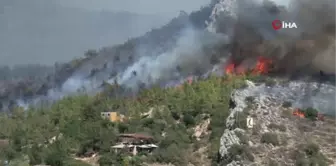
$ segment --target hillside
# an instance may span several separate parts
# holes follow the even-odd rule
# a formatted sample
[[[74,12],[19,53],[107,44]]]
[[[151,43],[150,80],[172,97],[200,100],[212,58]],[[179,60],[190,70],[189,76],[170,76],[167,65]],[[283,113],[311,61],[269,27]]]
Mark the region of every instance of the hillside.
[[[151,30],[142,36],[129,39],[126,43],[108,47],[104,47],[99,50],[89,49],[82,57],[76,58],[67,63],[56,63],[48,76],[43,75],[39,76],[35,75],[29,79],[25,77],[8,81],[2,80],[0,95],[1,97],[0,102],[3,106],[2,111],[8,110],[8,107],[18,105],[26,107],[29,104],[33,104],[42,100],[47,100],[49,102],[62,96],[76,92],[84,86],[89,90],[93,88],[92,86],[91,80],[98,80],[94,88],[100,88],[104,81],[114,77],[117,73],[125,70],[130,65],[137,61],[142,57],[151,56],[155,57],[156,56],[170,50],[177,45],[176,43],[182,31],[191,24],[197,28],[205,28],[206,15],[210,15],[211,10],[210,6],[189,15],[183,13],[169,22],[163,27]],[[6,73],[7,68],[3,68],[1,73]],[[20,73],[26,73],[26,69]],[[77,84],[72,83],[73,79]],[[86,81],[90,85],[85,85]]]
[[[114,144],[117,133],[132,132],[144,132],[153,135],[159,142],[160,148],[154,155],[138,159],[148,162],[170,162],[179,165],[183,165],[193,160],[186,157],[190,150],[193,151],[193,146],[200,146],[193,136],[193,127],[200,122],[210,117],[213,119],[210,124],[212,133],[207,142],[219,137],[222,132],[222,128],[225,124],[224,120],[228,114],[228,103],[230,96],[230,91],[241,84],[242,82],[238,80],[224,86],[220,82],[222,78],[215,78],[197,83],[190,86],[186,85],[183,91],[174,88],[166,89],[154,89],[142,92],[137,98],[119,99],[108,98],[103,94],[94,97],[84,96],[80,96],[68,97],[60,101],[49,110],[48,109],[38,110],[34,109],[28,110],[28,116],[24,117],[21,110],[15,110],[13,117],[1,116],[1,137],[11,139],[10,145],[1,156],[7,156],[7,159],[13,160],[22,158],[24,155],[28,155],[32,163],[37,164],[44,162],[51,165],[66,165],[66,159],[72,159],[64,156],[76,155],[80,156],[92,151],[99,152],[101,165],[111,165],[111,162],[117,162],[124,157],[109,152],[110,146]],[[131,118],[125,123],[111,123],[101,119],[100,112],[104,110],[112,110],[122,113]],[[62,134],[62,137],[55,143],[46,147],[40,146],[53,137]],[[144,118],[139,115],[148,111],[154,107],[153,118]],[[216,156],[219,147],[213,147],[209,149],[209,156]],[[168,136],[161,136],[165,132]],[[25,124],[24,127],[19,124]]]
[[[142,36],[130,39],[123,44],[87,50],[84,56],[62,64],[55,64],[52,72],[46,77],[43,72],[27,79],[9,79],[2,82],[0,91],[2,110],[0,117],[0,160],[9,162],[9,165],[30,165],[45,164],[53,166],[92,165],[110,166],[114,165],[185,166],[202,166],[279,165],[283,166],[317,165],[322,166],[335,164],[335,91],[335,62],[335,20],[332,16],[335,12],[332,1],[294,0],[291,8],[278,5],[275,1],[227,0],[215,0],[209,5],[189,14],[183,12],[164,26],[150,31]],[[286,29],[275,31],[269,24],[274,19],[292,19],[301,25],[312,25],[308,28]],[[314,14],[325,19],[315,19]],[[5,67],[2,73],[10,73]],[[142,148],[137,154],[136,147]],[[110,119],[104,119],[107,115]]]
[[[16,109],[11,116],[2,115],[0,122],[2,126],[0,130],[1,138],[10,140],[9,146],[5,146],[1,155],[14,163],[46,164],[60,166],[75,162],[74,158],[80,160],[89,154],[96,154],[97,159],[86,160],[92,165],[124,165],[126,161],[132,165],[154,164],[193,165],[210,165],[224,163],[230,163],[236,165],[242,162],[248,165],[252,163],[266,165],[270,162],[278,162],[282,165],[287,165],[294,162],[311,162],[290,155],[304,146],[317,146],[316,153],[322,156],[316,159],[312,157],[311,161],[323,163],[332,161],[335,154],[333,147],[335,135],[333,128],[335,121],[327,116],[325,121],[314,121],[307,119],[301,119],[291,114],[291,107],[266,96],[253,96],[253,89],[256,85],[249,81],[245,83],[244,79],[259,80],[257,76],[249,77],[236,76],[223,78],[213,77],[206,80],[201,80],[190,85],[186,83],[182,88],[171,88],[165,89],[155,88],[141,92],[136,98],[121,98],[117,99],[108,97],[103,93],[96,96],[78,96],[68,97],[59,101],[49,109],[30,109],[26,112],[28,116],[23,116],[23,110]],[[110,147],[116,143],[116,136],[120,133],[134,133],[144,133],[154,136],[159,148],[154,151],[152,155],[144,154],[133,158],[129,158],[122,154],[111,151]],[[129,119],[125,122],[114,123],[101,119],[100,111],[112,110],[122,113]],[[246,129],[246,113],[255,118],[255,127],[251,129]],[[277,133],[274,139],[263,141],[265,132],[273,132]],[[285,157],[287,162],[283,164],[282,151],[287,151]],[[50,139],[56,137],[56,142],[50,143]],[[256,81],[257,86],[263,86],[262,82]],[[242,113],[237,121],[237,111]],[[274,85],[266,82],[266,88]],[[235,102],[235,107],[230,104],[230,100]],[[239,151],[231,151],[233,146]],[[78,160],[78,165],[85,165]],[[240,131],[242,135],[234,136]],[[270,144],[266,141],[277,141]],[[250,95],[255,98],[250,100]],[[230,120],[235,116],[235,121]],[[330,159],[324,159],[324,155]],[[305,138],[301,136],[304,132]],[[242,105],[242,101],[247,103]]]
[[[251,81],[247,81],[247,87],[239,90],[235,90],[231,98],[236,105],[232,107],[230,115],[226,122],[226,128],[220,142],[220,152],[224,165],[254,165],[252,164],[261,165],[335,165],[335,136],[336,134],[334,117],[325,116],[323,120],[317,120],[309,118],[307,113],[301,117],[294,114],[299,109],[292,106],[292,101],[297,102],[301,95],[296,93],[297,89],[296,85],[305,83],[299,81],[295,81],[284,84],[281,80],[277,80],[272,83],[260,84]],[[246,117],[253,117],[253,127],[247,127]],[[325,89],[334,88],[327,85],[323,85]],[[282,93],[281,91],[285,91],[291,89],[291,92]],[[297,100],[290,100],[293,96]]]

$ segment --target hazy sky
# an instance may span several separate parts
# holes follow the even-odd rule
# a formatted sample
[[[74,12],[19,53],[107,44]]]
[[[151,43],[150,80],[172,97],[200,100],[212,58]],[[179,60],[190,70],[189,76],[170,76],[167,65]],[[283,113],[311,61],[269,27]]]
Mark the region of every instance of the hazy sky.
[[[201,6],[205,5],[211,1],[209,0],[58,0],[63,4],[68,6],[79,7],[88,9],[92,9],[99,10],[104,9],[116,11],[121,10],[127,11],[131,11],[137,13],[155,14],[156,13],[168,13],[166,14],[176,13],[182,10],[188,12],[199,9]]]
[[[180,10],[188,12],[199,9],[203,5],[207,4],[211,0],[0,0],[0,66],[8,64],[36,63],[51,64],[57,61],[69,61],[75,57],[82,56],[85,50],[92,48],[98,49],[104,46],[110,46],[118,43],[122,43],[131,37],[140,36],[155,27],[159,27],[167,23],[169,20],[178,15]],[[131,13],[122,12],[118,14],[121,11],[126,11]],[[103,10],[107,12],[100,12]]]

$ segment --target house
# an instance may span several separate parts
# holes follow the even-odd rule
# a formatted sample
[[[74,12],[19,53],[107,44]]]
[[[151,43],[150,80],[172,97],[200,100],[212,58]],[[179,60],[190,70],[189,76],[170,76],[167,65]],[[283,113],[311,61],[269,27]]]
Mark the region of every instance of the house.
[[[123,122],[125,118],[125,116],[120,114],[117,112],[101,112],[101,117],[105,119],[108,119],[112,122]]]
[[[119,135],[118,136],[118,141],[122,143],[133,144],[145,144],[154,143],[154,138],[151,136],[146,135],[142,134],[121,134]]]
[[[5,148],[8,146],[9,146],[9,140],[7,139],[0,139],[0,149]]]
[[[146,135],[142,134],[120,134],[118,137],[118,143],[114,146],[111,147],[116,150],[118,153],[118,151],[122,151],[126,152],[131,153],[134,155],[137,155],[138,151],[139,152],[151,153],[154,149],[158,147],[158,146],[154,144],[155,142],[153,137],[151,136]]]

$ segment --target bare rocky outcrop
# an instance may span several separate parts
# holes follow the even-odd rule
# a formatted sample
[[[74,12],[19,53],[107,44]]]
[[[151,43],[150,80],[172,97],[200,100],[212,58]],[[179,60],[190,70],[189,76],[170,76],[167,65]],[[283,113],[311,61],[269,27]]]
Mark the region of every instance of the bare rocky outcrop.
[[[244,132],[244,130],[237,128],[233,130],[226,129],[223,134],[220,141],[220,153],[223,157],[227,157],[228,152],[232,145],[236,144],[240,144],[241,143],[239,138],[236,134],[236,131]]]
[[[236,106],[231,109],[230,115],[227,119],[226,124],[227,128],[222,135],[220,145],[220,154],[225,164],[230,165],[267,165],[271,163],[277,163],[281,165],[292,165],[298,162],[298,154],[304,154],[303,148],[313,143],[319,147],[321,153],[326,157],[329,164],[335,163],[336,152],[335,143],[335,139],[336,135],[334,118],[326,116],[325,121],[313,121],[309,119],[297,117],[293,115],[293,111],[300,106],[310,103],[316,99],[321,100],[325,100],[324,103],[329,103],[328,98],[321,98],[321,95],[327,95],[327,92],[334,93],[335,87],[324,85],[325,90],[321,89],[316,90],[320,95],[314,96],[310,96],[310,100],[306,99],[306,103],[302,104],[303,100],[298,100],[306,94],[300,93],[301,89],[305,87],[307,83],[293,81],[283,84],[278,80],[273,85],[257,84],[250,81],[246,81],[247,87],[243,89],[239,89],[233,92],[232,99]],[[253,128],[246,128],[246,117],[250,116],[254,119],[254,123]],[[284,106],[284,101],[289,101],[293,102],[293,107]],[[323,107],[315,104],[310,106],[318,107],[323,111]],[[309,85],[311,91],[315,90]],[[292,96],[295,99],[291,100]]]
[[[208,129],[210,123],[210,119],[207,119],[203,121],[194,128],[194,135],[192,136],[196,136],[195,137],[198,141],[202,139],[200,138],[205,135],[208,135],[209,134]]]

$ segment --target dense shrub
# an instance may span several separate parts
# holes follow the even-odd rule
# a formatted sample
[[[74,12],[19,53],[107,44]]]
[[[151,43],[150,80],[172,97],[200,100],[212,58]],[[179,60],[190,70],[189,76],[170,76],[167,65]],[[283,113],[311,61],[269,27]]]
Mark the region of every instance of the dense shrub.
[[[318,112],[316,109],[309,107],[311,108],[308,108],[304,110],[303,110],[305,114],[305,117],[312,120],[316,120],[316,119]]]
[[[98,162],[100,166],[106,166],[117,165],[123,162],[123,159],[124,157],[122,153],[120,153],[108,152],[110,153],[106,153],[100,157]]]
[[[304,146],[304,151],[306,154],[307,155],[311,157],[312,156],[316,156],[319,152],[320,150],[318,145],[314,143],[309,143]]]
[[[186,126],[191,126],[195,124],[195,120],[194,120],[193,116],[192,116],[189,114],[185,114],[183,117],[183,122],[184,122]]]
[[[267,126],[271,129],[276,129],[282,132],[285,132],[287,129],[285,125],[281,124],[280,125],[278,124],[272,123]]]
[[[237,132],[239,131],[235,132],[235,133],[239,139],[242,144],[248,144],[249,138],[242,132]]]
[[[45,158],[45,162],[47,165],[58,166],[65,166],[66,164],[66,160],[67,160],[69,156],[67,154],[66,149],[63,143],[58,141],[56,141],[52,146],[48,148],[48,151]]]
[[[326,166],[328,165],[328,161],[325,156],[321,153],[318,145],[314,143],[310,142],[306,144],[299,150],[303,151],[299,153],[296,157],[296,165],[299,166],[311,165]]]
[[[29,164],[31,165],[35,165],[42,164],[43,160],[43,157],[42,148],[35,144],[29,149],[28,155],[29,159]]]
[[[264,143],[271,144],[275,146],[280,145],[279,139],[277,134],[275,133],[267,132],[269,133],[264,133],[261,138],[261,142]]]
[[[239,160],[241,159],[250,161],[254,161],[254,157],[250,150],[249,150],[247,146],[243,145],[235,144],[231,146],[228,151],[229,156],[228,157],[224,163],[229,163],[234,160]]]
[[[286,102],[283,102],[282,107],[287,108],[291,107],[292,105],[292,103],[288,101],[284,101]]]

